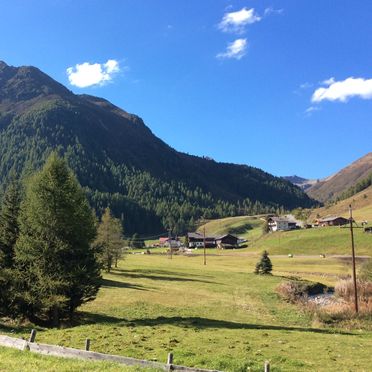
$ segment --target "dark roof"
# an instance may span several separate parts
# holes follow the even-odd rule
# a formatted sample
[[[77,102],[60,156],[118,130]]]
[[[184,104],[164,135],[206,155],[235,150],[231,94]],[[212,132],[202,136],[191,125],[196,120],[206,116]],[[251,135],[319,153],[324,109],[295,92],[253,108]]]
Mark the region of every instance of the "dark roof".
[[[275,222],[293,222],[295,221],[290,221],[290,220],[284,217],[271,217],[267,220],[271,220]]]
[[[189,238],[200,239],[204,239],[204,235],[198,232],[188,232],[187,235]],[[215,240],[215,237],[213,236],[205,236],[205,239],[208,240]]]
[[[317,221],[322,222],[328,222],[333,221],[337,219],[340,219],[347,220],[346,218],[339,216],[332,216],[328,217],[322,218]]]
[[[218,237],[216,237],[216,240],[223,240],[221,239],[225,238],[229,236],[232,237],[236,239],[237,239],[239,238],[234,235],[230,234],[226,234]]]
[[[203,239],[203,235],[197,232],[188,232],[187,235],[189,238],[202,239]]]

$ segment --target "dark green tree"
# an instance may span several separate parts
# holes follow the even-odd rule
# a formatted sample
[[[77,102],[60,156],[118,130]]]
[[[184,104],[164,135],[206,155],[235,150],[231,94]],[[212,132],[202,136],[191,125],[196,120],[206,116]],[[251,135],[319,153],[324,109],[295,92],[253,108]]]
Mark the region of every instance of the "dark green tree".
[[[143,240],[138,237],[140,236],[136,233],[134,234],[133,235],[130,244],[131,248],[144,248],[145,246],[145,244]]]
[[[265,234],[269,233],[270,232],[270,228],[267,220],[267,218],[262,226],[262,233]]]
[[[117,266],[117,261],[121,258],[123,250],[124,242],[122,237],[123,235],[123,231],[120,219],[115,218],[113,217],[109,208],[106,208],[101,221],[98,228],[97,238],[95,243],[100,249],[100,260],[103,266],[107,272],[110,272],[113,265]]]
[[[18,218],[19,214],[21,200],[21,196],[19,184],[13,179],[3,195],[0,213],[0,296],[0,313],[7,316],[16,315],[12,309],[13,299],[13,291],[12,287],[14,282],[13,268],[14,270],[14,251],[16,242],[18,238],[19,232]]]
[[[58,326],[61,319],[72,318],[76,308],[82,304],[95,298],[101,283],[100,267],[95,250],[91,244],[96,236],[95,220],[84,193],[77,180],[65,161],[52,153],[41,171],[36,174],[29,182],[21,209],[19,220],[20,224],[20,232],[15,251],[15,259],[17,283],[17,305],[20,312],[31,320],[42,322]]]
[[[272,264],[267,251],[265,250],[262,254],[261,258],[259,262],[257,262],[254,273],[257,274],[271,274],[272,268]]]
[[[9,268],[13,266],[14,256],[14,250],[15,244],[18,238],[19,232],[18,218],[19,214],[21,199],[20,187],[17,181],[13,180],[8,187],[2,199],[2,203],[0,213],[0,268]]]

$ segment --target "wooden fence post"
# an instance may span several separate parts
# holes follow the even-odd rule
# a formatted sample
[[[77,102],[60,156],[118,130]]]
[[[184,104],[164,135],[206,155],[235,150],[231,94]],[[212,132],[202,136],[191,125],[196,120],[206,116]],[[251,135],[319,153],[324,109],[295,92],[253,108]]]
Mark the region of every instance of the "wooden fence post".
[[[90,340],[88,337],[85,342],[85,350],[88,351],[90,350]]]
[[[36,330],[34,329],[32,329],[31,332],[29,339],[30,344],[31,343],[35,342],[36,334]]]
[[[265,361],[264,368],[264,372],[270,372],[270,365],[269,361]]]
[[[173,365],[172,367],[173,361],[173,353],[168,353],[167,360],[167,370],[169,370],[169,371],[173,369]]]

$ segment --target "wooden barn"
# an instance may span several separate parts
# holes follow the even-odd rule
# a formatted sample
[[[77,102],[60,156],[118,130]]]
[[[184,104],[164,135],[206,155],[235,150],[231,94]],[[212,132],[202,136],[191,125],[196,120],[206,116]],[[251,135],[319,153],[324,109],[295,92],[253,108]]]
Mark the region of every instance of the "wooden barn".
[[[333,216],[331,217],[322,218],[318,220],[317,221],[318,225],[321,226],[341,226],[349,223],[349,219],[343,217],[337,216]]]
[[[235,236],[231,234],[226,234],[222,236],[216,238],[216,241],[217,247],[221,249],[238,248],[238,237]]]
[[[193,248],[204,247],[204,238],[203,234],[196,232],[192,233],[187,233],[188,242],[188,246],[189,248]],[[206,248],[215,248],[216,246],[216,242],[215,237],[210,236],[206,236],[205,239],[205,244]]]

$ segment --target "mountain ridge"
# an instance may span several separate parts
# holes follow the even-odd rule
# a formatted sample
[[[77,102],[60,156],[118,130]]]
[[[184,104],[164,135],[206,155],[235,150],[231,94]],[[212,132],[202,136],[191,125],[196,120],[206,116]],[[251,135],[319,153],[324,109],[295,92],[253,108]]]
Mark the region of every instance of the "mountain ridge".
[[[322,202],[333,200],[339,196],[348,189],[353,186],[358,182],[368,177],[372,170],[372,152],[370,152],[340,170],[334,174],[319,181],[314,184],[306,190],[307,194],[311,197]]]
[[[56,150],[65,157],[89,195],[92,205],[99,211],[109,204],[117,215],[124,215],[124,224],[130,232],[146,230],[144,220],[152,221],[155,230],[170,228],[176,231],[185,230],[197,218],[235,215],[250,210],[271,210],[278,208],[308,207],[315,203],[298,188],[287,181],[254,167],[220,162],[179,152],[154,135],[140,117],[125,111],[102,98],[86,95],[77,95],[35,67],[11,67],[2,62],[0,66],[0,187],[6,185],[9,172],[12,168],[19,177],[27,168],[38,169],[50,151]]]

